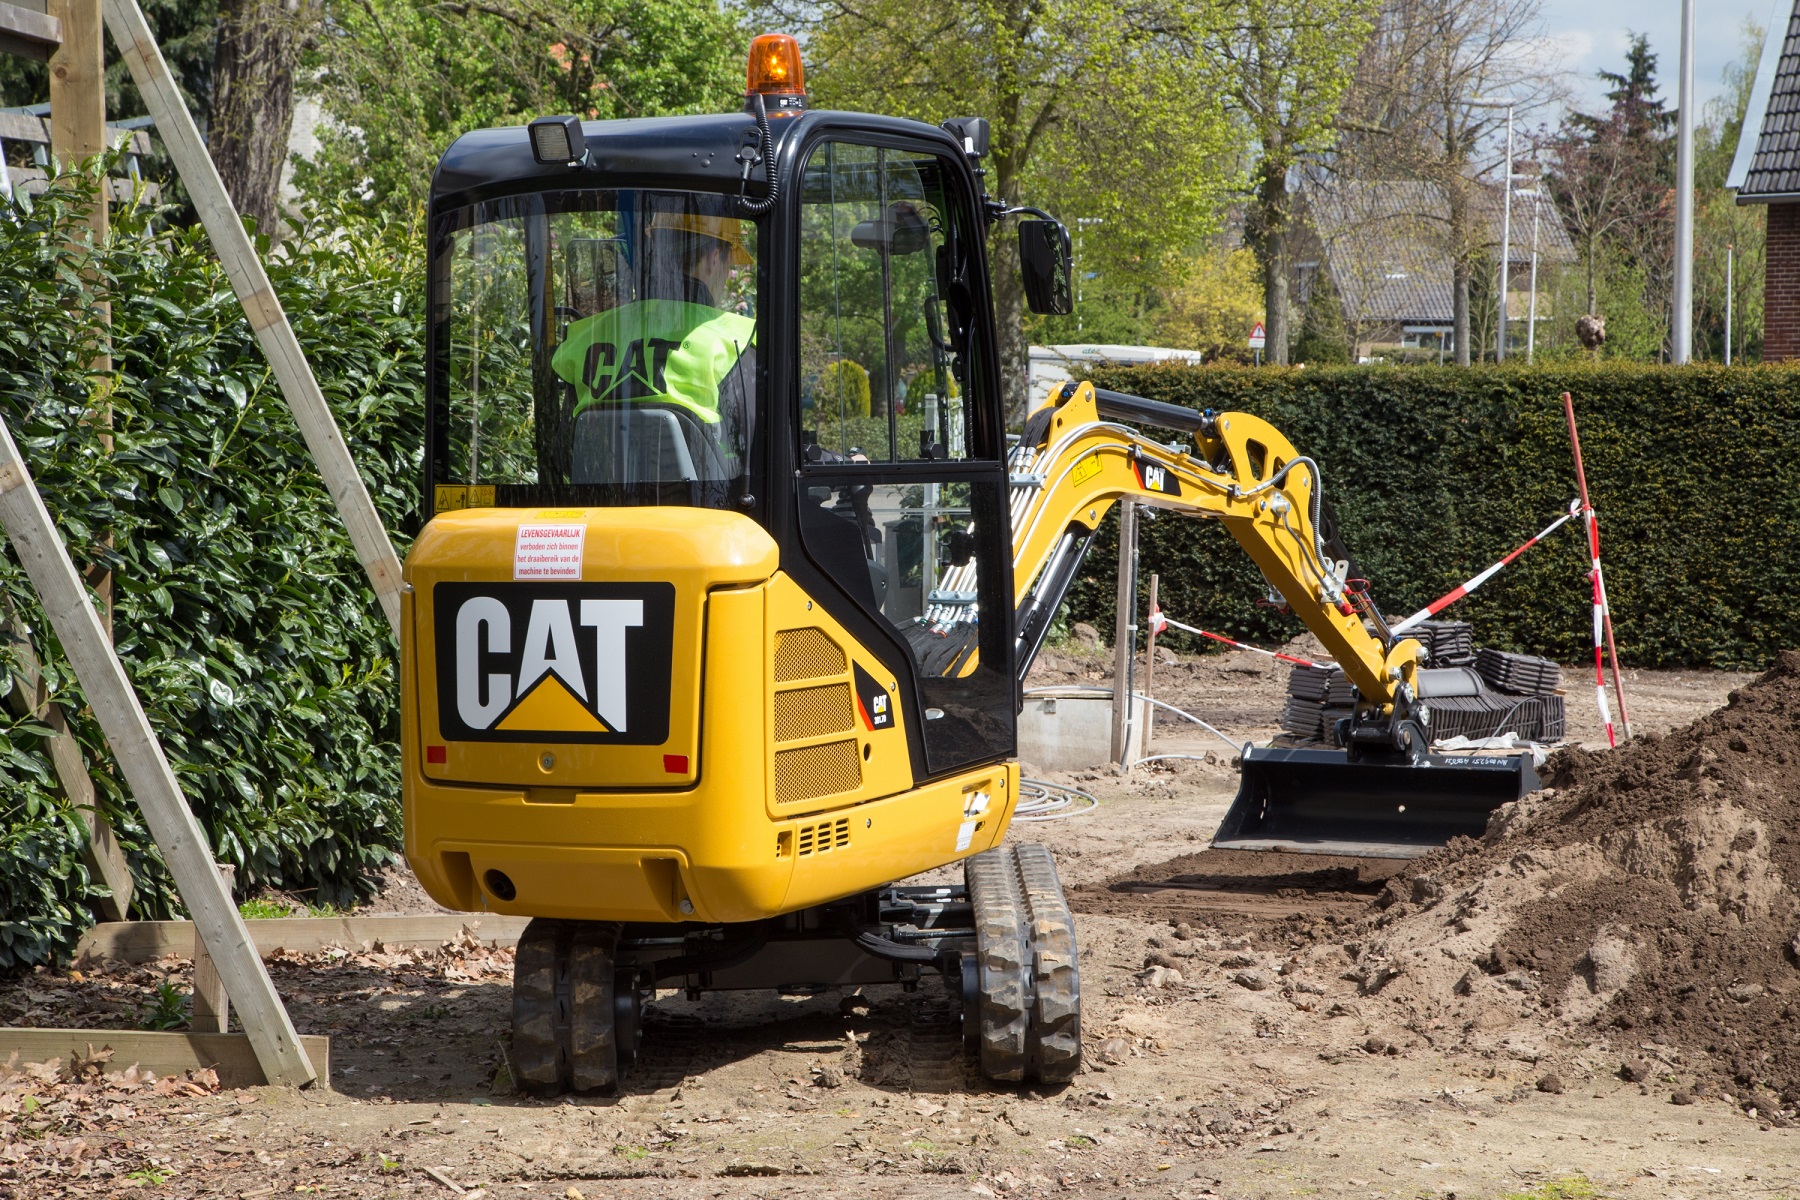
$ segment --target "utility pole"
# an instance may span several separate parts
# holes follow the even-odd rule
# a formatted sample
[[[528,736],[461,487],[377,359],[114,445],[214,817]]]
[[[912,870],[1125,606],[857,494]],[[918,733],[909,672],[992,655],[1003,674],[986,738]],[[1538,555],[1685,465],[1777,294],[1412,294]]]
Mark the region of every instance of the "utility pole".
[[[1507,303],[1509,284],[1510,246],[1510,218],[1514,164],[1514,117],[1515,101],[1511,98],[1489,98],[1477,97],[1466,102],[1472,107],[1505,108],[1507,125],[1502,224],[1502,244],[1500,260],[1496,350],[1496,362],[1504,361],[1507,335]]]
[[[1672,362],[1685,365],[1691,358],[1692,327],[1693,205],[1694,179],[1694,62],[1695,13],[1694,0],[1683,0],[1678,112],[1678,148],[1672,327]]]
[[[1541,193],[1537,188],[1514,193],[1521,197],[1529,197],[1532,201],[1532,231],[1530,269],[1530,298],[1528,316],[1527,359],[1528,365],[1534,361],[1535,339],[1535,326],[1537,318],[1537,280],[1539,260],[1538,243]]]
[[[1729,366],[1732,362],[1732,337],[1734,286],[1734,245],[1728,243],[1726,305],[1724,347],[1724,365]]]

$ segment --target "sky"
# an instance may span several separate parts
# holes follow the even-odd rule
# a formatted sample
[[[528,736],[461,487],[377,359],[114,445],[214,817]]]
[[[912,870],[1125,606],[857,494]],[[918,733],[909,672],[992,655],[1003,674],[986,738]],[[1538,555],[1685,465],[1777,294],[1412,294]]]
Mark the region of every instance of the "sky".
[[[1679,82],[1681,0],[1540,0],[1545,35],[1559,53],[1579,89],[1574,106],[1593,112],[1605,108],[1604,85],[1595,77],[1598,69],[1620,71],[1631,32],[1647,33],[1650,47],[1658,56],[1657,71],[1661,95],[1673,109]],[[1746,17],[1765,27],[1769,24],[1771,8],[1769,0],[1696,0],[1695,90],[1700,107],[1722,91],[1722,70],[1742,55],[1742,28]],[[1792,10],[1792,0],[1779,0],[1782,19]]]

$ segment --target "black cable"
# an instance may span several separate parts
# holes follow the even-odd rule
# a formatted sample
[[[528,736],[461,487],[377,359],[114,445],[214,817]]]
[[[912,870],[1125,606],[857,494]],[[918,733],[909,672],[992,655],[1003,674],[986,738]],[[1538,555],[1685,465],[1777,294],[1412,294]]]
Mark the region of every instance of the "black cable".
[[[742,184],[738,200],[741,211],[751,216],[759,216],[771,210],[777,202],[779,194],[779,181],[775,166],[772,134],[766,111],[766,104],[761,93],[756,93],[755,98],[756,117],[769,189],[769,195],[761,200],[752,200],[742,193]],[[744,159],[745,168],[743,184],[747,184],[750,169],[755,165],[755,159]]]

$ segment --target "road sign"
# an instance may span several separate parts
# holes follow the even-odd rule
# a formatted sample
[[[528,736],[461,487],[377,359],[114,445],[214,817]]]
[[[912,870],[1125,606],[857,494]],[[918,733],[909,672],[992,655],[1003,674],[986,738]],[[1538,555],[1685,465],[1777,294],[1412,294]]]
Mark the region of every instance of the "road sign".
[[[1255,350],[1265,349],[1266,340],[1265,329],[1263,322],[1257,322],[1250,334],[1248,340],[1248,348]]]

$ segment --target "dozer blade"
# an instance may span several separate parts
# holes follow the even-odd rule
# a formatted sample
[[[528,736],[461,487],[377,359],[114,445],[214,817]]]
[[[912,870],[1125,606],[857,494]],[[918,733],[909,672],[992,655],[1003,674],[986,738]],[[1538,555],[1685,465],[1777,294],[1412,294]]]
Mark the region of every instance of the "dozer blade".
[[[1214,838],[1215,848],[1399,858],[1417,857],[1459,835],[1480,837],[1493,810],[1542,787],[1529,755],[1430,756],[1420,765],[1349,760],[1343,750],[1253,748],[1243,757],[1240,790]]]

